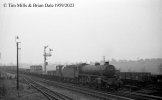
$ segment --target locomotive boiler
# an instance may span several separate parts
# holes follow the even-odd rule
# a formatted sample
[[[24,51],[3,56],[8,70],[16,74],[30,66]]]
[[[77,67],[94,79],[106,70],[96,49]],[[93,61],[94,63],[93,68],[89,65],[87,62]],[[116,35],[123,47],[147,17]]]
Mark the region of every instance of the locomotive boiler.
[[[92,75],[105,76],[108,78],[111,78],[115,76],[115,71],[116,71],[114,66],[113,65],[109,65],[109,62],[105,62],[105,64],[103,65],[99,65],[101,64],[97,63],[94,65],[85,65],[80,68],[80,73]]]

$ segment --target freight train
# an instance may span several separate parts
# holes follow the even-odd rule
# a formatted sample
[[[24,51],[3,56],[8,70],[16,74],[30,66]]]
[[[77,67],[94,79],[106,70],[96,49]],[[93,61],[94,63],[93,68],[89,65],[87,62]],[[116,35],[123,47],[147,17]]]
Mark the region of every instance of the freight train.
[[[85,63],[73,65],[68,65],[64,66],[60,65],[56,66],[56,71],[48,71],[48,75],[50,75],[54,76],[55,79],[60,79],[65,82],[70,82],[84,85],[88,85],[87,86],[101,89],[116,89],[120,87],[121,81],[119,80],[119,76],[117,76],[116,71],[116,70],[115,66],[109,64],[109,62],[105,62],[104,65],[99,65],[101,64],[97,63],[94,65],[90,65]]]
[[[161,87],[162,81],[162,75],[154,75],[150,73],[146,72],[121,72],[116,70],[115,66],[111,65],[107,62],[103,65],[99,65],[101,64],[97,63],[94,65],[90,65],[85,63],[73,65],[65,65],[67,66],[60,65],[56,66],[56,70],[50,71],[49,70],[47,74],[42,74],[31,72],[30,69],[19,69],[20,74],[25,74],[38,77],[52,80],[56,81],[60,81],[77,84],[85,85],[90,87],[108,89],[119,89],[120,87],[122,88],[126,86],[135,86],[140,89],[145,88],[154,88],[154,90],[162,91],[162,85]],[[7,66],[0,68],[0,70],[6,70],[7,72],[11,72],[16,73],[16,66]]]

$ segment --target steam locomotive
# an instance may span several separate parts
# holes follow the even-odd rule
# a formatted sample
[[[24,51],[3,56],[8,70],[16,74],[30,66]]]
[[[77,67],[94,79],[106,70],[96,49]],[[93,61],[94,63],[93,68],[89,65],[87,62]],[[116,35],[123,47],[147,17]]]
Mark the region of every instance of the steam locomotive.
[[[97,63],[94,65],[90,65],[85,63],[74,65],[68,65],[64,66],[60,65],[56,66],[56,71],[48,71],[48,75],[51,75],[56,77],[54,78],[58,78],[64,81],[65,82],[70,82],[78,84],[86,85],[90,87],[98,88],[107,89],[107,88],[116,89],[120,87],[121,81],[119,79],[118,75],[116,73],[116,68],[112,65],[109,64],[109,62],[106,62],[102,65],[101,65],[98,63]]]

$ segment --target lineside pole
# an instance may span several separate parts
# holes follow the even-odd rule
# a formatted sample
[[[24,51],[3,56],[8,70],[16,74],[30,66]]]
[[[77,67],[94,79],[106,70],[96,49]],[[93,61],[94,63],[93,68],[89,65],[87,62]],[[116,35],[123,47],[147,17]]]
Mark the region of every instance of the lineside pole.
[[[17,45],[17,92],[19,89],[19,67],[18,62],[19,64],[18,59],[18,48],[19,50],[18,46],[18,42],[16,43]]]
[[[22,43],[18,41],[19,37],[17,36],[16,36],[15,40],[17,48],[17,87],[18,97],[20,97],[19,92],[19,49],[22,49],[20,48],[19,47],[19,43]]]

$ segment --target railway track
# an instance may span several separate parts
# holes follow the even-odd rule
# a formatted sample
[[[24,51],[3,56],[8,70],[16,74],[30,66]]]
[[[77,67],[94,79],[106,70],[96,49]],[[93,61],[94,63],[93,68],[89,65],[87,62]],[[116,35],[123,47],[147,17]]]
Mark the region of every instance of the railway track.
[[[127,97],[132,98],[136,100],[162,100],[162,97],[150,95],[133,92],[127,91],[118,91],[112,94],[121,95]]]
[[[77,92],[84,94],[89,95],[93,97],[94,97],[105,100],[135,100],[133,99],[121,96],[111,94],[105,93],[90,89],[83,88],[72,85],[67,84],[58,82],[55,82],[53,81],[42,79],[35,78],[33,79],[46,84],[55,86],[69,90]]]
[[[104,93],[106,92],[104,92],[91,89],[83,88],[84,87],[79,87],[75,85],[63,83],[58,82],[54,81],[47,80],[45,79],[40,79],[42,80],[38,80],[44,83],[52,85],[52,84],[56,86],[70,90],[79,92],[81,93],[90,95],[101,99],[110,100],[115,100],[113,99],[118,100],[162,100],[162,97],[150,95],[138,93],[127,91],[110,92],[108,92]]]
[[[38,82],[35,81],[28,77],[24,77],[24,79],[29,85],[33,87],[37,90],[41,92],[48,100],[75,100],[72,98],[67,96],[60,93],[54,91],[43,85]]]

